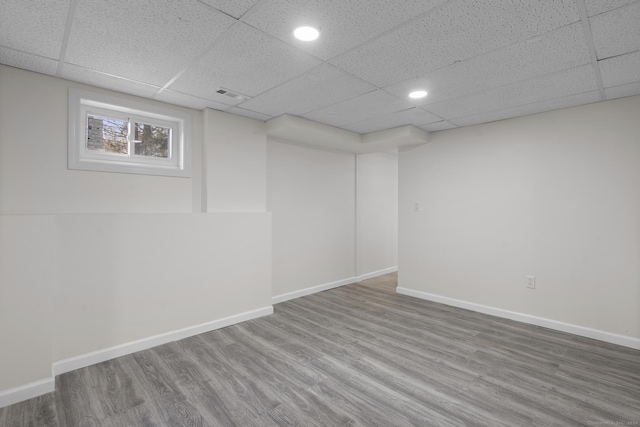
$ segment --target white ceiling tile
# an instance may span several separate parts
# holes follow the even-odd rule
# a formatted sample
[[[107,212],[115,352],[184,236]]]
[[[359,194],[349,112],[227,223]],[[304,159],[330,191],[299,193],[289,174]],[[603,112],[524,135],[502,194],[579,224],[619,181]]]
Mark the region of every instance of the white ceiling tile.
[[[235,0],[231,1],[225,0],[197,0],[212,7],[236,18],[239,18],[247,12],[250,8],[256,4],[258,0]]]
[[[424,105],[485,90],[510,83],[520,81],[589,63],[591,61],[581,23],[576,23],[528,40],[435,70],[422,77],[407,80],[384,89],[401,97],[416,89],[423,88],[429,92],[428,97],[413,102],[418,105]]]
[[[247,23],[285,42],[292,44],[325,60],[333,57],[405,22],[428,11],[446,0],[405,0],[401,1],[367,0],[295,0],[274,0],[246,19]],[[293,29],[303,25],[309,25],[318,28],[321,34],[319,39],[311,43],[300,42],[293,37]]]
[[[294,115],[302,115],[308,112],[330,105],[375,89],[372,85],[363,82],[327,64],[323,64],[307,73],[241,104],[241,107],[275,117],[286,113]]]
[[[70,64],[62,64],[60,77],[70,80],[75,81],[94,86],[130,94],[143,97],[151,98],[160,88],[160,87],[137,82],[97,72]]]
[[[223,36],[212,50],[186,71],[170,88],[178,91],[209,98],[220,86],[253,97],[263,92],[321,64],[321,61],[263,33],[242,23],[238,23]]]
[[[606,99],[608,100],[620,98],[629,96],[640,95],[640,82],[636,82],[629,84],[607,88],[605,89]]]
[[[410,102],[396,97],[382,90],[375,90],[347,100],[312,112],[304,115],[305,118],[338,127],[343,125],[362,121],[411,108],[413,106]]]
[[[163,86],[236,21],[232,18],[201,3],[187,0],[157,2],[149,0],[132,2],[127,0],[114,0],[107,2],[100,0],[83,0],[78,5],[69,41],[66,61],[80,66],[142,82]]]
[[[182,106],[198,110],[202,110],[208,108],[224,111],[228,109],[229,105],[224,104],[190,95],[170,90],[164,90],[154,97],[156,100],[168,103]]]
[[[429,105],[428,110],[446,119],[450,119],[525,105],[591,91],[598,89],[592,65],[583,66],[536,78],[523,82],[516,83],[458,98],[439,102]]]
[[[607,87],[619,86],[629,83],[640,81],[640,51],[638,51],[633,53],[614,57],[604,60],[598,62],[600,69],[604,86]]]
[[[468,0],[448,3],[409,25],[331,60],[333,64],[381,87],[390,85],[428,72],[532,37],[578,21],[579,17],[574,0],[549,0],[541,1],[519,0]]]
[[[70,2],[69,0],[1,0],[0,5],[0,45],[6,47],[49,58],[59,59],[61,50]]]
[[[592,16],[612,10],[638,1],[640,0],[585,0],[586,7],[588,16]]]
[[[57,70],[58,62],[57,60],[42,57],[30,54],[0,46],[0,63],[14,67],[49,75],[55,75]]]
[[[493,120],[601,100],[579,13],[580,2],[585,4],[607,99],[640,94],[640,0],[159,0],[0,0],[0,63],[105,88],[197,109],[212,108],[264,121],[286,113],[364,133],[411,123],[431,132],[456,126]],[[293,27],[301,23],[318,25],[322,35],[318,41],[306,44],[292,38]],[[219,86],[251,97],[247,102],[216,93]],[[431,93],[425,100],[408,100],[407,92],[422,87]],[[70,30],[67,50],[62,46],[66,29]],[[66,50],[65,63],[57,63],[62,50]],[[159,89],[171,82],[167,90]]]
[[[268,115],[253,111],[234,106],[225,111],[229,113],[251,118],[263,121],[266,121],[274,117]]]
[[[437,122],[420,126],[419,127],[429,132],[434,132],[451,129],[458,127],[454,124],[446,121],[441,121]]]
[[[600,101],[600,94],[598,90],[569,96],[511,108],[455,119],[451,121],[461,126],[465,126],[495,121],[559,109],[571,107]]]
[[[375,118],[359,122],[345,126],[343,128],[354,132],[363,134],[410,124],[416,125],[425,124],[436,122],[441,120],[441,119],[426,111],[418,107],[415,107],[410,109],[389,114]]]
[[[590,19],[591,30],[598,59],[603,59],[623,54],[640,50],[640,2],[636,2],[628,6],[619,8],[596,16]]]

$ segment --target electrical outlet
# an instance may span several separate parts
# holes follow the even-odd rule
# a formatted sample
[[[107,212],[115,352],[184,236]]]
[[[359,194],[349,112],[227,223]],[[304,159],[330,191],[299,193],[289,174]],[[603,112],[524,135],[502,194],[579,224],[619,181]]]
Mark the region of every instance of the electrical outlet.
[[[526,278],[527,288],[534,289],[535,289],[535,276],[526,276]]]

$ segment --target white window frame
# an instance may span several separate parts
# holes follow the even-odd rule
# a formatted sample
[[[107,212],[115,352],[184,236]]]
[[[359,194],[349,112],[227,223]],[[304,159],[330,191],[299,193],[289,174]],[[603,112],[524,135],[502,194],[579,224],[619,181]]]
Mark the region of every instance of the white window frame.
[[[161,107],[74,88],[69,88],[68,169],[124,173],[184,177],[191,177],[190,139],[191,131],[191,115],[182,112]],[[135,155],[135,143],[130,125],[128,139],[129,147],[128,154],[114,153],[105,153],[87,149],[87,117],[90,114],[128,121],[132,123],[139,122],[171,129],[171,141],[168,158]]]

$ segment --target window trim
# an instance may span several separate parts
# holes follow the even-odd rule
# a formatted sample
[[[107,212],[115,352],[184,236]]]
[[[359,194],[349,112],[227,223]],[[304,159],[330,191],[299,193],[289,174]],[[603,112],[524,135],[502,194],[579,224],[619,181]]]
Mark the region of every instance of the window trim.
[[[180,177],[191,177],[191,138],[191,116],[187,113],[158,106],[74,88],[69,88],[68,150],[68,169]],[[115,118],[126,117],[130,120],[168,127],[172,129],[171,158],[165,158],[135,155],[134,140],[130,140],[130,153],[126,155],[122,154],[106,154],[87,149],[86,138],[86,118],[88,113]]]

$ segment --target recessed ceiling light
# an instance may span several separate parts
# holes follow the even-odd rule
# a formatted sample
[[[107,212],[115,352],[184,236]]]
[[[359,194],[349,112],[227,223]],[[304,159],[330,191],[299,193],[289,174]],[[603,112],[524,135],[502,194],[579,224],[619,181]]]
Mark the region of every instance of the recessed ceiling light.
[[[294,32],[294,36],[300,40],[305,41],[313,41],[319,37],[319,31],[312,27],[304,26],[297,28]]]
[[[414,91],[410,93],[409,92],[409,97],[413,99],[417,99],[426,97],[428,93],[427,91],[421,90],[417,90],[419,91]]]

